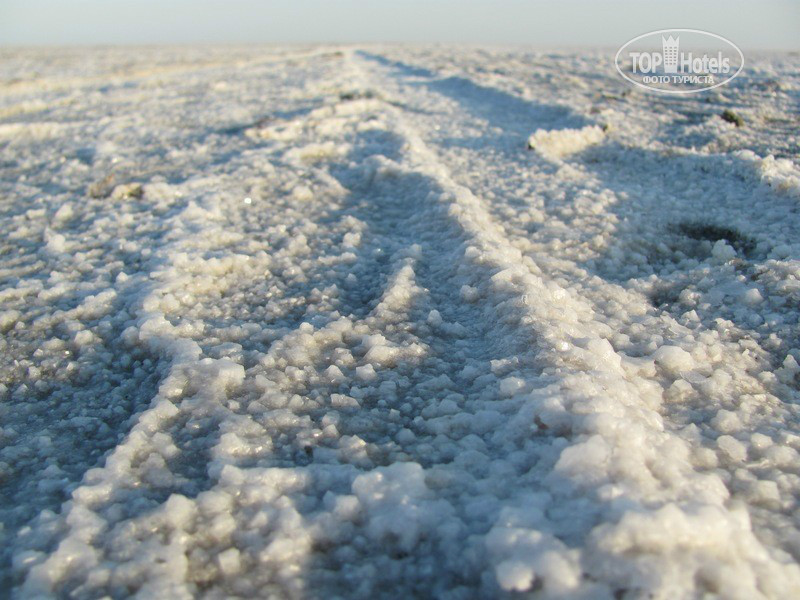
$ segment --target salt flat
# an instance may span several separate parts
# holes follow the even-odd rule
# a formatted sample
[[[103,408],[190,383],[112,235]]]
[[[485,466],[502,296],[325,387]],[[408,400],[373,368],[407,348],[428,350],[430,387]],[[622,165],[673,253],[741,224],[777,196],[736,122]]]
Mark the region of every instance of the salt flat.
[[[800,55],[749,56],[746,72],[726,87],[685,97],[657,95],[630,87],[613,71],[613,53],[437,47],[293,47],[2,50],[0,54],[0,549],[1,593],[22,598],[223,598],[503,598],[525,593],[534,598],[787,598],[800,596],[800,328],[800,169],[798,165]],[[720,117],[727,108],[742,118],[741,127]]]

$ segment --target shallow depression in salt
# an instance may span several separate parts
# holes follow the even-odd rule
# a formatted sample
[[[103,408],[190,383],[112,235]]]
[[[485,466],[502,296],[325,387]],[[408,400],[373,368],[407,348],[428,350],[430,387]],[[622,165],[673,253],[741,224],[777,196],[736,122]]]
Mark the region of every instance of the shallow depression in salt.
[[[659,97],[642,92],[602,69],[603,55],[472,48],[318,47],[141,50],[6,51],[0,64],[0,248],[0,345],[0,587],[18,598],[425,597],[453,598],[787,598],[800,596],[800,391],[800,172],[797,151],[798,57],[754,55],[751,68],[730,85],[694,98]],[[739,124],[719,117],[735,109]]]

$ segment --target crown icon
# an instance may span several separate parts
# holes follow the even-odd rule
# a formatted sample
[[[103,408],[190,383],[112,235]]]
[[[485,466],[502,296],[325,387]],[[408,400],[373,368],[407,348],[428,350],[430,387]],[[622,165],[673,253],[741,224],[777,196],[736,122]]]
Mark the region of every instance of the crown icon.
[[[662,37],[662,46],[664,70],[665,73],[677,73],[678,67],[678,61],[679,43],[680,37],[674,37],[671,35],[667,38]]]

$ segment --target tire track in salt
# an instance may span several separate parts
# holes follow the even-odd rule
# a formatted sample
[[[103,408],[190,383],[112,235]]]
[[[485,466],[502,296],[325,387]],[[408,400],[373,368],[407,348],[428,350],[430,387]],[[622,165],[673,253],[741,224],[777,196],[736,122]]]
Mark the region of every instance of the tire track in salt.
[[[795,224],[784,216],[794,211],[791,194],[783,193],[767,174],[774,161],[744,155],[661,152],[644,142],[634,148],[621,142],[613,128],[606,143],[554,162],[548,171],[541,158],[520,151],[518,143],[524,131],[506,137],[518,148],[506,161],[479,150],[453,151],[446,139],[454,136],[445,129],[425,134],[462,183],[491,191],[492,214],[506,222],[505,231],[512,243],[555,277],[563,277],[591,306],[616,350],[646,359],[664,343],[679,346],[693,356],[683,367],[668,369],[656,360],[650,377],[665,389],[659,410],[668,429],[683,438],[691,447],[694,468],[716,474],[725,483],[733,502],[745,504],[758,539],[779,562],[796,562],[800,554],[793,517],[797,504],[795,470],[789,458],[798,451],[797,389],[791,374],[796,335],[791,325],[796,320],[791,295],[774,287],[789,264],[765,260],[770,249],[792,241]],[[708,260],[711,246],[678,234],[682,229],[714,231],[713,223],[723,224],[753,247],[730,261]],[[454,98],[453,90],[429,71],[385,60],[402,95],[422,88]],[[469,94],[460,100],[464,114],[515,123],[514,114],[495,117],[489,99],[500,92],[490,90],[485,94]],[[757,318],[734,299],[752,287],[779,301],[763,308],[765,318]],[[508,104],[526,112],[519,127],[550,127],[550,122],[523,125],[536,110],[519,100]],[[506,173],[505,193],[498,193],[489,173]],[[416,103],[431,112],[430,94],[416,93]],[[450,121],[456,131],[466,122],[463,116]],[[531,187],[529,171],[543,174]],[[719,281],[708,290],[708,274]],[[637,306],[625,314],[624,306]]]
[[[695,471],[689,460],[692,449],[686,442],[665,428],[660,413],[661,387],[651,379],[655,374],[652,364],[615,351],[605,339],[609,333],[602,324],[594,321],[591,309],[569,289],[564,289],[558,280],[549,280],[532,261],[521,261],[528,269],[515,268],[516,282],[534,300],[530,324],[539,339],[552,340],[552,351],[542,353],[553,366],[558,365],[566,389],[580,379],[581,394],[600,399],[613,389],[619,396],[613,408],[603,401],[576,402],[581,413],[596,411],[595,418],[611,414],[636,429],[652,448],[659,448],[672,464],[666,473],[656,456],[631,456],[641,450],[619,435],[620,424],[593,424],[584,435],[573,437],[573,446],[564,452],[556,470],[576,483],[583,479],[599,500],[608,484],[624,486],[626,498],[647,506],[642,517],[640,507],[622,515],[612,509],[603,516],[608,522],[594,529],[585,543],[604,547],[604,537],[612,539],[636,521],[657,526],[659,520],[676,517],[690,521],[697,517],[697,502],[706,504],[706,510],[716,514],[721,534],[747,537],[749,543],[738,548],[740,555],[722,560],[747,564],[755,576],[754,589],[770,595],[781,589],[797,589],[799,573],[787,556],[779,553],[772,558],[754,537],[740,510],[730,510],[726,504],[728,494],[720,477]],[[493,228],[480,203],[469,191],[450,181],[445,173],[445,187],[452,189],[459,209],[466,203],[474,210],[464,221],[466,229],[485,245],[496,244],[491,255],[497,266],[508,265],[508,258],[519,251]],[[595,452],[605,446],[604,457],[595,467],[605,468],[607,479],[594,473],[586,481],[580,457],[574,464],[575,469],[557,469],[570,463],[573,450],[578,457],[596,443]],[[612,570],[634,570],[647,562],[646,558],[628,562],[612,551],[605,556],[584,557],[583,566],[589,574],[597,564],[617,564]],[[412,129],[406,136],[418,150],[418,161],[425,165],[437,165],[437,157],[427,149]],[[556,316],[540,304],[554,297],[564,302],[565,311]],[[579,318],[571,324],[564,314],[574,303]],[[657,551],[673,554],[678,548],[666,544]],[[697,568],[684,561],[681,567],[690,571]],[[568,360],[556,358],[559,350],[563,351]],[[695,549],[698,560],[703,555],[703,549]],[[668,360],[661,360],[661,366],[669,369]],[[775,576],[781,580],[777,587],[773,588]],[[720,581],[706,583],[712,586],[723,585]],[[564,370],[564,362],[573,367]],[[482,221],[481,228],[473,224]]]

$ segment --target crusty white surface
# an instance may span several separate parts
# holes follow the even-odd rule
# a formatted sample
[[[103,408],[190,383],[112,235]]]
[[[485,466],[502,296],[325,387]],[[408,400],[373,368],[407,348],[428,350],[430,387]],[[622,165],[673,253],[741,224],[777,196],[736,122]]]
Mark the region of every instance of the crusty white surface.
[[[746,73],[728,87],[685,98],[660,97],[631,88],[615,76],[608,53],[564,54],[494,48],[262,48],[3,51],[0,72],[1,341],[0,466],[3,585],[19,597],[384,597],[497,598],[524,592],[559,598],[787,598],[800,596],[798,381],[800,276],[800,171],[797,166],[798,57],[753,56]],[[718,117],[726,107],[745,118],[740,129]]]

